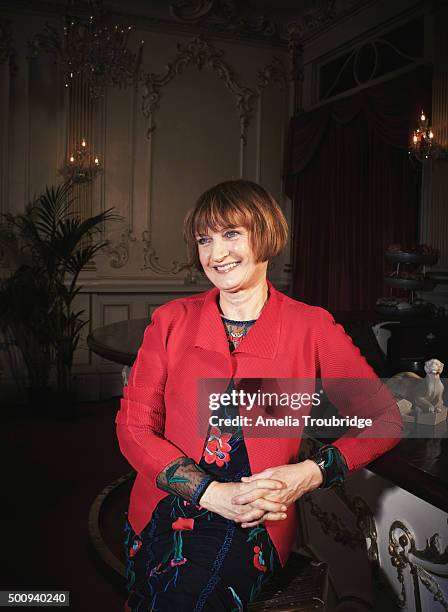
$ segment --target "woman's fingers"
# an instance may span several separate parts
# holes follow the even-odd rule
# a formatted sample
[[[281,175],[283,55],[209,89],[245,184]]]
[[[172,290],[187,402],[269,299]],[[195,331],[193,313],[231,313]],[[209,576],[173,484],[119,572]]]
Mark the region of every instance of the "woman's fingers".
[[[270,500],[263,498],[261,498],[254,501],[251,505],[262,509],[266,512],[277,512],[281,513],[286,512],[287,506],[280,502]]]
[[[273,471],[274,470],[268,469],[262,472],[254,474],[248,477],[242,477],[241,480],[243,482],[252,482],[257,480],[271,478]]]
[[[243,491],[232,498],[231,502],[235,504],[243,504],[250,503],[256,499],[264,497],[268,494],[271,499],[273,494],[274,495],[287,487],[286,483],[270,479],[259,479],[249,483],[244,483]]]
[[[263,509],[251,507],[251,509],[241,513],[234,518],[234,521],[239,523],[255,521],[261,518],[266,513]]]
[[[262,519],[260,520],[248,523],[243,523],[240,525],[244,528],[247,528],[254,527],[258,525],[263,524],[264,520]]]
[[[254,489],[248,491],[247,493],[239,494],[231,499],[232,504],[246,504],[254,502],[259,499],[266,499],[266,496],[269,495],[269,497],[273,502],[278,500],[272,500],[272,496],[277,496],[275,495],[280,494],[280,490],[274,492],[269,489],[255,487]]]
[[[286,483],[282,481],[268,478],[260,478],[253,481],[248,482],[244,482],[245,488],[249,486],[248,490],[252,490],[256,488],[260,488],[276,490],[277,489],[282,489],[286,487]]]
[[[263,523],[268,520],[272,521],[283,520],[287,517],[286,513],[282,513],[268,512],[259,519],[254,521],[240,523],[243,528],[247,528],[254,527]]]
[[[269,509],[269,502],[266,504],[260,500],[260,506],[256,507],[252,506],[244,512],[241,513],[234,518],[235,522],[243,523],[247,523],[258,520],[262,517],[264,520],[273,520],[268,518],[268,516],[274,516],[279,518],[272,519],[274,520],[279,520],[285,516],[286,518],[286,507],[284,512],[283,510],[280,511],[278,510],[278,506],[276,503],[273,510]]]

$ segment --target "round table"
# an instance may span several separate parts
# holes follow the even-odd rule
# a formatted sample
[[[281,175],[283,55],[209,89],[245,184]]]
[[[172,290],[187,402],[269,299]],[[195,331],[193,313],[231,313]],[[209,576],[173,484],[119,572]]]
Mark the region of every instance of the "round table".
[[[139,348],[142,343],[145,329],[150,322],[149,318],[142,318],[113,323],[94,330],[88,335],[87,342],[90,349],[95,353],[109,360],[123,365],[132,366],[135,360]]]

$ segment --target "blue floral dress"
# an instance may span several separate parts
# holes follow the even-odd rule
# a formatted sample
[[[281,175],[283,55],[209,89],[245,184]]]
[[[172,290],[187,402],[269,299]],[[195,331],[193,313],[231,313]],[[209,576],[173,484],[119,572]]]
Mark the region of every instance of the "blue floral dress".
[[[127,560],[126,578],[129,595],[125,608],[134,612],[158,611],[203,612],[239,612],[247,609],[247,603],[254,599],[264,584],[280,566],[279,559],[265,527],[261,525],[251,528],[242,528],[239,524],[191,503],[176,495],[169,494],[158,503],[150,521],[141,534],[135,535],[127,519],[125,525],[125,545]],[[203,453],[199,466],[215,479],[224,482],[236,482],[251,472],[242,430],[239,426],[224,430],[210,426],[205,440]],[[234,350],[256,321],[237,321],[223,319],[230,350]],[[220,416],[234,416],[238,414],[238,406],[222,407],[216,412]]]

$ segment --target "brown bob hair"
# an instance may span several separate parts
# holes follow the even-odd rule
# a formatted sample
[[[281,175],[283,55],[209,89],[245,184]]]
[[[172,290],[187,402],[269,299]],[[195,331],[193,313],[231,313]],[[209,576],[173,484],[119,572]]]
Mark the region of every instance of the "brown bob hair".
[[[246,228],[249,232],[250,243],[256,262],[263,262],[276,256],[282,251],[286,244],[288,236],[288,226],[284,215],[277,201],[262,187],[256,183],[245,180],[234,180],[220,183],[207,190],[199,197],[194,208],[188,212],[184,222],[184,238],[187,245],[190,265],[202,270],[198,255],[197,236],[206,233],[210,229],[215,232],[223,228],[229,228],[241,226]]]

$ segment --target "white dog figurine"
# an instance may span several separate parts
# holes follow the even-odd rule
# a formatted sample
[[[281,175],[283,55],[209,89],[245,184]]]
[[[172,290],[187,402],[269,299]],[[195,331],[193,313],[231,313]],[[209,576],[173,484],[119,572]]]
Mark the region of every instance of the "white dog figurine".
[[[416,415],[422,413],[441,413],[443,406],[443,395],[444,387],[441,381],[440,376],[445,365],[436,359],[430,359],[425,364],[425,368],[426,376],[423,378],[412,372],[402,372],[395,375],[386,383],[396,398],[405,399],[411,402],[413,406],[413,411]]]

